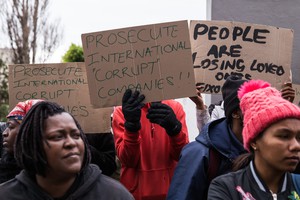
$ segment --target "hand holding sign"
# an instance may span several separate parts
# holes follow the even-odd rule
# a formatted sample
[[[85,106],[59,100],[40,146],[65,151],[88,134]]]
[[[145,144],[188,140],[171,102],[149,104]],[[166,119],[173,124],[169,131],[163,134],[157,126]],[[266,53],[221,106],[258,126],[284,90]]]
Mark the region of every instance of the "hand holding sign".
[[[123,96],[122,103],[122,110],[125,120],[126,120],[124,125],[127,130],[131,132],[137,132],[141,127],[140,121],[141,115],[141,108],[145,105],[141,102],[145,99],[145,96],[140,94],[138,91],[135,91],[132,95],[132,91],[129,89],[127,89],[124,94]]]
[[[173,136],[178,134],[181,130],[182,126],[181,122],[177,119],[175,114],[171,107],[168,106],[168,105],[158,102],[154,102],[156,103],[151,103],[151,106],[148,111],[147,118],[151,121],[149,122],[158,124],[164,128],[168,134],[168,135]]]
[[[283,98],[291,102],[292,104],[295,98],[295,89],[293,89],[292,84],[291,82],[287,82],[282,85],[281,93]]]
[[[190,97],[189,98],[196,104],[196,108],[199,110],[203,110],[207,107],[206,106],[203,101],[202,95],[201,95],[203,88],[204,87],[200,85],[196,85],[196,94],[198,95]]]

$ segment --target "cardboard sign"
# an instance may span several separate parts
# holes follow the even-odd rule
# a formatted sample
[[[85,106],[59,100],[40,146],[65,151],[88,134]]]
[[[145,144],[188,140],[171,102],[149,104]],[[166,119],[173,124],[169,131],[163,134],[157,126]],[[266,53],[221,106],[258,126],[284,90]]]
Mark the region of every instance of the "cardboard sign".
[[[214,0],[212,1],[210,0],[207,6],[208,10],[211,4],[211,12],[210,10],[212,20],[219,20],[238,21],[250,23],[255,23],[269,25],[273,26],[286,28],[295,30],[294,31],[293,54],[292,59],[291,72],[294,76],[292,78],[292,83],[300,84],[300,28],[299,24],[300,18],[299,12],[300,8],[300,1],[288,1],[288,3],[283,3],[284,1],[265,0],[261,1],[249,0]]]
[[[84,63],[61,63],[59,64],[46,64],[16,65],[9,65],[9,106],[11,110],[18,102],[30,99],[43,99],[55,102],[61,105],[77,119],[85,132],[88,133],[105,133],[110,132],[110,118],[113,108],[99,109],[94,109],[91,104],[88,90],[86,73]]]
[[[195,95],[195,80],[192,62],[191,50],[188,25],[187,21],[174,22],[148,25],[93,33],[82,34],[82,40],[89,87],[91,98],[91,103],[97,107],[103,107],[121,105],[122,97],[126,89],[138,90],[146,96],[145,102],[157,101],[165,99],[193,96]]]
[[[293,40],[293,31],[289,29],[253,24],[237,22],[219,21],[191,21],[190,30],[190,34],[196,83],[198,85],[203,86],[203,92],[212,94],[221,92],[221,88],[226,78],[231,74],[236,74],[241,76],[245,79],[261,79],[269,82],[279,90],[284,82],[290,81],[290,70],[292,54]]]

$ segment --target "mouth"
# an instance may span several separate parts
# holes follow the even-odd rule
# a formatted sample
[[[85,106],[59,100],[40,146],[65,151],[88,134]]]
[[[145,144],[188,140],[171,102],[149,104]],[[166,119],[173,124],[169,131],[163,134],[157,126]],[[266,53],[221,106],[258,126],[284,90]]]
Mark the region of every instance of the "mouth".
[[[3,140],[3,145],[2,143],[3,147],[7,147],[8,146],[8,142],[4,141]]]
[[[63,155],[63,159],[67,158],[78,157],[80,156],[80,153],[76,152],[73,152],[69,153],[64,156]]]
[[[300,158],[297,156],[290,156],[292,157],[287,157],[286,160],[293,162],[297,162],[297,164],[300,160]]]

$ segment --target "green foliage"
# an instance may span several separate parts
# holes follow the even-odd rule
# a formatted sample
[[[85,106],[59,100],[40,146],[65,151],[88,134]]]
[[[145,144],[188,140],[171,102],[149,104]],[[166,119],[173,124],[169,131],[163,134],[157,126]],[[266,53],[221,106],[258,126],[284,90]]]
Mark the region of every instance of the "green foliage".
[[[0,121],[2,122],[6,122],[7,121],[6,117],[8,114],[9,105],[7,104],[1,104],[0,107]]]
[[[62,58],[63,62],[84,62],[83,49],[81,46],[77,45],[76,45],[72,43],[70,47],[69,48],[69,49],[64,55]]]
[[[8,67],[0,58],[0,121],[6,121],[6,117],[8,113],[8,107],[9,109],[8,102],[9,104],[8,86]]]

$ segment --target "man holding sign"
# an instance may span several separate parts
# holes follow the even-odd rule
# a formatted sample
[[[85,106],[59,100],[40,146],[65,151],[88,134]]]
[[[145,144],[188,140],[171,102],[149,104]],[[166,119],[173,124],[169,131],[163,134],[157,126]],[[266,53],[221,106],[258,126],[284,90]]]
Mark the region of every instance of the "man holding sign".
[[[125,186],[134,196],[136,200],[144,199],[159,200],[164,200],[166,196],[175,167],[179,158],[180,152],[184,145],[188,143],[188,137],[187,128],[185,120],[185,113],[180,103],[173,100],[166,100],[159,102],[147,103],[143,103],[145,96],[136,90],[133,94],[129,89],[123,94],[122,106],[116,107],[113,116],[112,126],[115,137],[115,142],[118,156],[122,165],[121,176],[120,180]]]

